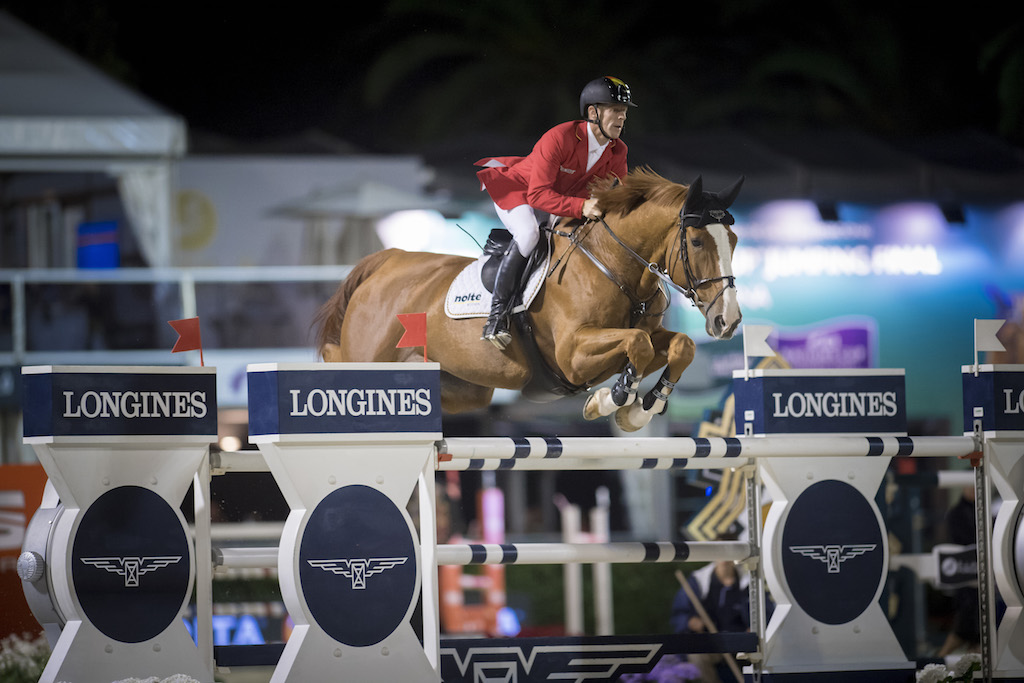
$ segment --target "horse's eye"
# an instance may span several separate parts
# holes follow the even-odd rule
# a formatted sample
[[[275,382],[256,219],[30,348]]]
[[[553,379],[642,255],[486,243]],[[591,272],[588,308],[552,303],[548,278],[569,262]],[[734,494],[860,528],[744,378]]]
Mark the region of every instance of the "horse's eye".
[[[696,239],[691,239],[691,244],[693,247],[698,249],[702,247],[702,240],[698,239],[694,238]]]

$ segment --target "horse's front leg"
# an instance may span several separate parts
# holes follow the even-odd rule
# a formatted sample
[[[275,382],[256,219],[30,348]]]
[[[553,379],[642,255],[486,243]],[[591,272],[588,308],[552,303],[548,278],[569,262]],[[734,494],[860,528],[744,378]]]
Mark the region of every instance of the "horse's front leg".
[[[590,420],[615,413],[622,408],[631,405],[635,401],[641,377],[632,362],[628,362],[612,388],[601,387],[587,398],[584,406],[583,415],[585,419]]]
[[[582,384],[601,376],[607,376],[609,372],[620,367],[623,360],[627,360],[627,366],[613,388],[603,387],[589,397],[584,407],[584,418],[591,419],[611,414],[634,401],[642,373],[637,368],[649,367],[656,355],[650,336],[646,331],[635,329],[617,329],[585,328],[576,332],[571,339],[563,339],[560,344],[556,343],[556,359],[571,383]]]
[[[644,375],[654,372],[667,357],[666,366],[656,385],[649,390],[642,400],[636,401],[616,412],[616,424],[625,431],[635,431],[647,425],[654,415],[660,414],[665,408],[668,398],[685,369],[690,365],[695,354],[695,344],[687,335],[660,328],[652,334],[652,340],[657,353],[650,367],[644,368]]]

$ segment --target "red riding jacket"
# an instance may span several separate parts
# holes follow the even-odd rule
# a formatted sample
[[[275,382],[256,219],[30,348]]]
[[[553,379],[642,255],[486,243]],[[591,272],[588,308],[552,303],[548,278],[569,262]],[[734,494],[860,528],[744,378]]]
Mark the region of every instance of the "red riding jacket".
[[[586,170],[588,151],[588,136],[585,121],[570,121],[555,126],[544,134],[527,157],[488,157],[477,161],[475,165],[482,166],[496,162],[505,165],[483,168],[477,175],[495,203],[505,211],[524,204],[557,216],[581,218],[584,201],[589,197],[588,185],[593,179],[614,175],[622,179],[627,173],[627,146],[620,140],[611,140],[601,156],[590,171]]]

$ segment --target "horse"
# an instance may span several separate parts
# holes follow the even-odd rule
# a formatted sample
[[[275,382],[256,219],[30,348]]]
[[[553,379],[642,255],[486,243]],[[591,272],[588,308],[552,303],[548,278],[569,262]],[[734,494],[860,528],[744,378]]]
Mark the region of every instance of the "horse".
[[[399,362],[416,360],[419,349],[396,347],[405,330],[396,315],[425,311],[429,338],[429,359],[441,365],[441,411],[451,414],[488,407],[495,388],[522,390],[546,372],[555,376],[556,396],[587,391],[619,374],[615,384],[590,392],[582,412],[588,420],[613,414],[623,431],[637,431],[663,410],[673,387],[695,356],[695,343],[689,336],[663,328],[662,319],[674,290],[686,296],[704,314],[706,332],[715,339],[730,339],[742,319],[731,262],[737,241],[728,209],[738,194],[743,178],[719,193],[704,191],[701,176],[687,186],[666,179],[647,167],[632,169],[624,179],[600,179],[590,188],[604,215],[598,220],[562,219],[549,227],[552,265],[544,283],[504,351],[481,339],[482,319],[451,319],[445,314],[444,299],[453,279],[474,259],[460,256],[387,249],[362,258],[315,317],[318,351],[325,362]],[[659,381],[641,400],[637,395],[640,380],[665,367]]]

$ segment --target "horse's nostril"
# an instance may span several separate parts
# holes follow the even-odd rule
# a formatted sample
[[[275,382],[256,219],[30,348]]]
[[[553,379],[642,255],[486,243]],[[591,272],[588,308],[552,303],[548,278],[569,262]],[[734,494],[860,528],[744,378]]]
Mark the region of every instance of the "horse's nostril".
[[[719,315],[715,317],[714,322],[716,329],[720,330],[724,329],[726,325],[724,317]]]

